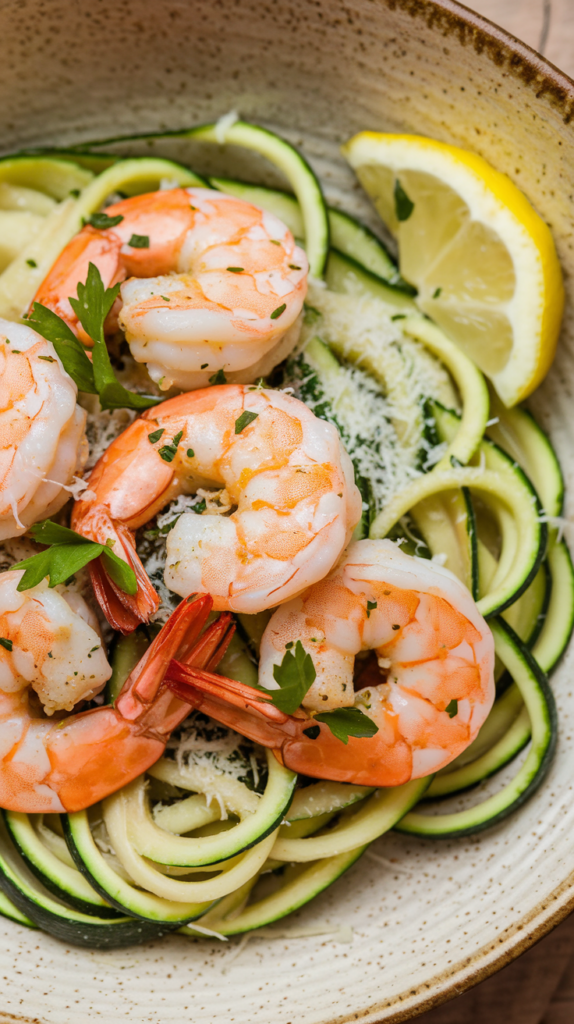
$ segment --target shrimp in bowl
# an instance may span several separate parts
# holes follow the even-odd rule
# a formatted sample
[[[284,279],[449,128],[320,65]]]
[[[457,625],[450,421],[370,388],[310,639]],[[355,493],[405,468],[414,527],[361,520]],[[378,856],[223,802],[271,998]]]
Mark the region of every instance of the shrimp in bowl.
[[[118,589],[98,561],[89,565],[95,593],[111,625],[127,633],[154,614],[159,602],[135,551],[133,531],[146,523],[171,500],[184,493],[193,494],[201,487],[224,488],[232,514],[217,516],[183,513],[168,536],[165,583],[175,594],[208,593],[216,610],[256,613],[290,599],[329,573],[348,543],[363,509],[351,462],[334,427],[316,417],[304,403],[282,392],[236,385],[222,385],[183,394],[147,411],[115,440],[95,466],[89,478],[89,489],[75,502],[71,526],[90,540],[114,545],[114,551],[135,569],[139,591],[133,597]]]
[[[22,535],[34,523],[57,512],[69,498],[75,474],[80,473],[87,459],[88,449],[85,434],[86,412],[76,404],[77,387],[62,365],[52,344],[27,326],[0,320],[0,541]]]
[[[259,677],[264,693],[232,680],[186,667],[173,660],[165,681],[178,697],[210,716],[271,749],[282,764],[307,776],[369,786],[395,786],[432,774],[451,762],[474,740],[494,701],[494,640],[466,587],[449,570],[404,553],[390,541],[365,540],[352,544],[341,563],[330,575],[275,611],[262,638]],[[314,679],[295,714],[286,714],[272,703],[273,690],[279,688],[273,671],[298,642],[313,661]],[[370,720],[372,735],[350,735],[345,743],[328,727],[329,716],[344,708],[358,710]]]
[[[0,802],[2,808],[29,813],[68,811],[85,809],[132,780],[159,758],[172,731],[189,713],[189,707],[162,685],[166,665],[173,654],[196,666],[215,667],[231,637],[228,618],[223,616],[198,639],[212,608],[208,596],[181,603],[130,675],[113,707],[104,705],[81,711],[74,708],[100,692],[112,673],[99,635],[90,624],[88,606],[71,608],[60,588],[50,590],[46,581],[22,593],[16,590],[23,574],[19,569],[0,574]]]
[[[174,385],[185,391],[207,386],[211,377],[221,371],[229,382],[247,383],[267,374],[292,351],[299,337],[302,306],[306,294],[308,265],[304,251],[297,246],[289,230],[278,218],[245,201],[207,188],[176,188],[135,196],[109,206],[105,214],[107,227],[97,228],[88,223],[66,246],[35,295],[35,301],[49,307],[67,322],[84,342],[89,343],[68,300],[76,294],[78,283],[85,282],[90,262],[96,266],[106,287],[121,282],[121,298],[112,313],[108,327],[121,326],[136,362],[145,363],[152,379],[165,391]]]

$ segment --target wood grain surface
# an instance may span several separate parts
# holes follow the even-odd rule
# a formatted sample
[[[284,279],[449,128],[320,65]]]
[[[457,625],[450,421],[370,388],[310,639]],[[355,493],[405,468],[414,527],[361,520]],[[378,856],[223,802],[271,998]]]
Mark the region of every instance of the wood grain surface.
[[[574,914],[547,937],[508,967],[468,992],[417,1018],[423,1024],[574,1024]],[[552,63],[574,78],[574,0],[476,0],[467,5],[544,54]]]

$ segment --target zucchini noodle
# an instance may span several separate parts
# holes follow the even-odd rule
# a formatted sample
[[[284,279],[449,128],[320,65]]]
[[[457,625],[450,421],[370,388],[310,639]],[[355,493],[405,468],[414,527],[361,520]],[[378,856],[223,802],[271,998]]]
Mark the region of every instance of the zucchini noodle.
[[[417,308],[414,292],[377,236],[343,212],[327,207],[314,171],[292,146],[269,131],[229,116],[213,124],[176,132],[102,141],[74,150],[18,155],[0,160],[0,212],[17,208],[0,275],[0,317],[20,321],[54,260],[90,216],[118,198],[169,187],[208,186],[247,200],[280,217],[305,245],[312,275],[299,347],[270,379],[270,386],[289,388],[319,416],[336,425],[351,457],[363,499],[363,517],[354,537],[388,538],[451,569],[469,588],[495,636],[499,696],[473,744],[437,775],[387,789],[297,778],[269,752],[195,713],[173,734],[163,757],[138,778],[90,810],[60,815],[4,812],[0,832],[0,913],[24,925],[41,927],[66,941],[104,948],[144,941],[172,931],[192,938],[233,936],[270,924],[306,904],[349,869],[371,843],[391,829],[430,838],[466,836],[497,823],[526,801],[545,777],[557,739],[556,712],[546,676],[561,658],[574,625],[574,569],[561,533],[564,486],[559,463],[549,440],[526,408],[505,409],[474,362]],[[116,638],[107,699],[111,704],[171,609],[173,596],[163,584],[166,536],[181,514],[197,505],[217,511],[217,493],[202,491],[201,498],[181,496],[137,534],[138,552],[162,599],[155,627]],[[123,155],[139,148],[172,142],[179,156],[185,147],[241,147],[269,159],[287,180],[290,193],[221,176],[205,178],[182,164],[159,156]],[[238,630],[218,671],[248,685],[256,685],[259,642],[269,614],[237,617]],[[89,411],[90,467],[134,416],[125,410],[101,413],[92,397],[81,398]],[[501,786],[495,777],[523,751],[513,778]],[[128,355],[121,380],[137,389],[136,372]],[[468,791],[489,779],[489,795],[480,801]],[[9,543],[3,553],[7,565],[14,563]]]

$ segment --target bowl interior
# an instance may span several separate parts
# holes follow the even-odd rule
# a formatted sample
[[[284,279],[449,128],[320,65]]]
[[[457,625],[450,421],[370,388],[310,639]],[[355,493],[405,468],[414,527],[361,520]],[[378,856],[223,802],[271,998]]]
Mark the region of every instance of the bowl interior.
[[[68,144],[126,133],[173,129],[213,119],[231,110],[276,129],[301,147],[319,174],[330,201],[376,225],[373,212],[340,155],[338,146],[354,132],[363,128],[417,132],[474,149],[517,182],[552,227],[564,268],[569,302],[556,366],[530,404],[555,441],[569,487],[573,473],[572,370],[572,316],[574,137],[570,124],[574,85],[524,47],[454,3],[404,0],[293,0],[288,4],[235,3],[230,0],[100,0],[89,5],[60,0],[25,0],[0,6],[0,126],[3,151],[34,145]],[[341,881],[282,926],[244,942],[191,941],[178,936],[127,951],[105,953],[73,949],[9,923],[0,923],[0,963],[4,979],[3,1010],[17,1018],[61,1023],[89,1019],[166,1022],[180,1020],[324,1024],[340,1020],[399,1020],[479,979],[521,951],[568,911],[574,900],[570,836],[574,823],[571,789],[574,756],[570,651],[553,677],[561,725],[558,754],[548,780],[534,798],[505,824],[467,841],[421,841],[392,834],[379,840]],[[120,151],[169,155],[198,169],[281,184],[274,170],[236,150],[184,145],[168,138],[153,147],[140,141]]]

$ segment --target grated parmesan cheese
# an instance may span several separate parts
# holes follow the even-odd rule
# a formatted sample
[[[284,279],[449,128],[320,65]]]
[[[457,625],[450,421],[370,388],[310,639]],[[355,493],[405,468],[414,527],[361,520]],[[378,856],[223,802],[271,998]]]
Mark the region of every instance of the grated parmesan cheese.
[[[313,304],[307,311],[299,354],[289,359],[283,380],[317,415],[330,421],[338,428],[356,470],[363,495],[375,515],[393,496],[437,462],[445,451],[445,444],[437,444],[425,411],[425,400],[435,398],[451,406],[456,405],[456,395],[445,368],[416,341],[403,335],[398,321],[392,321],[395,310],[379,299],[331,292],[312,283],[308,297]],[[323,372],[308,354],[310,342],[317,337],[343,360],[336,373]]]

